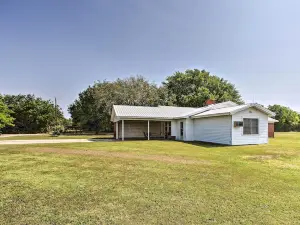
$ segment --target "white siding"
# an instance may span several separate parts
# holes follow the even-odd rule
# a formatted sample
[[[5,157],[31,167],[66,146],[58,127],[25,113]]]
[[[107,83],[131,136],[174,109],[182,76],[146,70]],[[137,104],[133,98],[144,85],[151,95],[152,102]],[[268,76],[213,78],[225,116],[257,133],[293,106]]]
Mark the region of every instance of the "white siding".
[[[175,137],[176,135],[176,140],[186,140],[186,119],[180,119],[182,120],[178,120],[174,121],[176,122],[176,131],[175,135],[176,133]],[[183,136],[180,135],[180,123],[183,122]]]
[[[194,120],[193,120],[189,118],[188,117],[185,121],[185,130],[184,128],[185,134],[185,139],[183,140],[188,141],[193,141],[194,139]]]
[[[244,135],[243,132],[243,127],[239,127],[237,128],[233,127],[233,123],[232,126],[232,144],[235,145],[259,144],[269,143],[268,142],[268,115],[257,110],[253,108],[249,108],[249,109],[243,111],[235,114],[232,117],[232,123],[235,121],[243,121],[243,118],[255,118],[259,119],[259,134],[249,135]]]
[[[194,119],[194,140],[197,141],[209,142],[214,143],[230,145],[231,143],[231,116],[220,116],[216,117],[204,118]]]
[[[178,121],[176,120],[172,120],[171,123],[171,136],[176,136],[176,140],[179,139],[178,132]]]
[[[179,129],[177,129],[178,135],[178,140],[185,140],[185,119],[183,120],[178,120],[177,124],[178,124],[177,128]],[[183,122],[183,136],[181,136],[180,127],[180,123]]]

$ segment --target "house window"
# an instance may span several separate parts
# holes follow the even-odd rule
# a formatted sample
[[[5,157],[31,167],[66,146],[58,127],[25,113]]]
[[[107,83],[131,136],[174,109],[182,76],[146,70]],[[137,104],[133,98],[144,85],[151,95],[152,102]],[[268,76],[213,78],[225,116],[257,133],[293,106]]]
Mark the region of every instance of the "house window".
[[[180,135],[183,136],[183,122],[180,122]]]
[[[243,121],[243,134],[247,135],[252,134],[259,134],[259,120],[257,119],[244,118]]]

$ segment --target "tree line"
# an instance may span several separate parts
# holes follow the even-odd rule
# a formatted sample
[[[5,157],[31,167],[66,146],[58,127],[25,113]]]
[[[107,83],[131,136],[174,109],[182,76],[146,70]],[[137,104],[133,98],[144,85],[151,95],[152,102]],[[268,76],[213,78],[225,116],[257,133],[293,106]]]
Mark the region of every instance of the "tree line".
[[[290,131],[300,131],[300,114],[297,112],[293,110],[288,107],[276,104],[268,107],[270,110],[276,113],[275,119],[276,119],[280,122],[276,123],[275,124],[275,131],[289,132]]]
[[[57,106],[50,100],[44,100],[31,94],[25,95],[18,94],[20,95],[0,95],[0,129],[2,133],[41,133],[53,131],[62,129],[66,125],[67,121],[64,117],[61,109]]]
[[[125,105],[156,106],[160,105],[188,107],[202,107],[207,99],[212,99],[217,102],[232,101],[238,104],[244,104],[243,100],[235,85],[224,79],[211,74],[204,70],[193,69],[182,72],[176,72],[172,75],[167,77],[160,85],[149,81],[142,76],[135,76],[113,81],[97,81],[86,89],[79,93],[78,97],[73,103],[69,105],[68,110],[72,119],[72,125],[80,129],[97,133],[104,131],[113,131],[113,125],[110,121],[110,116],[113,105]],[[55,106],[52,101],[43,99],[32,95],[0,95],[0,128],[3,133],[33,133],[46,132],[57,129],[61,129],[70,124],[68,120],[64,118],[62,111],[59,106]],[[287,107],[279,105],[273,105],[267,107],[276,113],[276,118],[280,122],[275,124],[275,131],[300,131],[300,117],[298,113]]]

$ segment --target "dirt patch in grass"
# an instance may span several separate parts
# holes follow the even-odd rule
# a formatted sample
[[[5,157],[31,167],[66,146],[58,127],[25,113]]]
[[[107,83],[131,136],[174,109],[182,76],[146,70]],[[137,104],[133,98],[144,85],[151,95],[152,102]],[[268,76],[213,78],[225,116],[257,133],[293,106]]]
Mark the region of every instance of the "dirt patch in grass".
[[[276,155],[277,154],[273,155],[252,155],[244,156],[243,158],[245,159],[258,161],[262,161],[267,160],[276,159],[280,157],[280,155]]]
[[[55,153],[67,155],[79,155],[96,156],[111,157],[129,159],[151,160],[156,161],[172,163],[191,164],[212,164],[207,160],[196,160],[188,159],[181,157],[172,157],[161,155],[142,155],[129,153],[117,152],[100,151],[100,150],[95,151],[93,150],[80,150],[70,149],[50,148],[28,148],[24,151],[34,152],[51,153]]]

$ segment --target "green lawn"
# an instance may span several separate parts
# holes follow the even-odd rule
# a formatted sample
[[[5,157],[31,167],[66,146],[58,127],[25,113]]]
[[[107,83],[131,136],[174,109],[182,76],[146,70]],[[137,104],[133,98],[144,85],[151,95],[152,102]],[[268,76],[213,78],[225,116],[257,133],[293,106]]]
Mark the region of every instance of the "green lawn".
[[[0,224],[300,224],[300,133],[280,133],[268,145],[254,146],[239,146],[235,147],[170,141],[142,141],[108,142],[11,146],[0,145]]]
[[[0,142],[6,140],[33,140],[52,139],[83,139],[100,138],[111,138],[114,136],[110,134],[94,135],[62,135],[55,137],[54,137],[49,134],[42,134],[40,135],[31,135],[17,136],[3,137],[5,136],[0,137]]]

